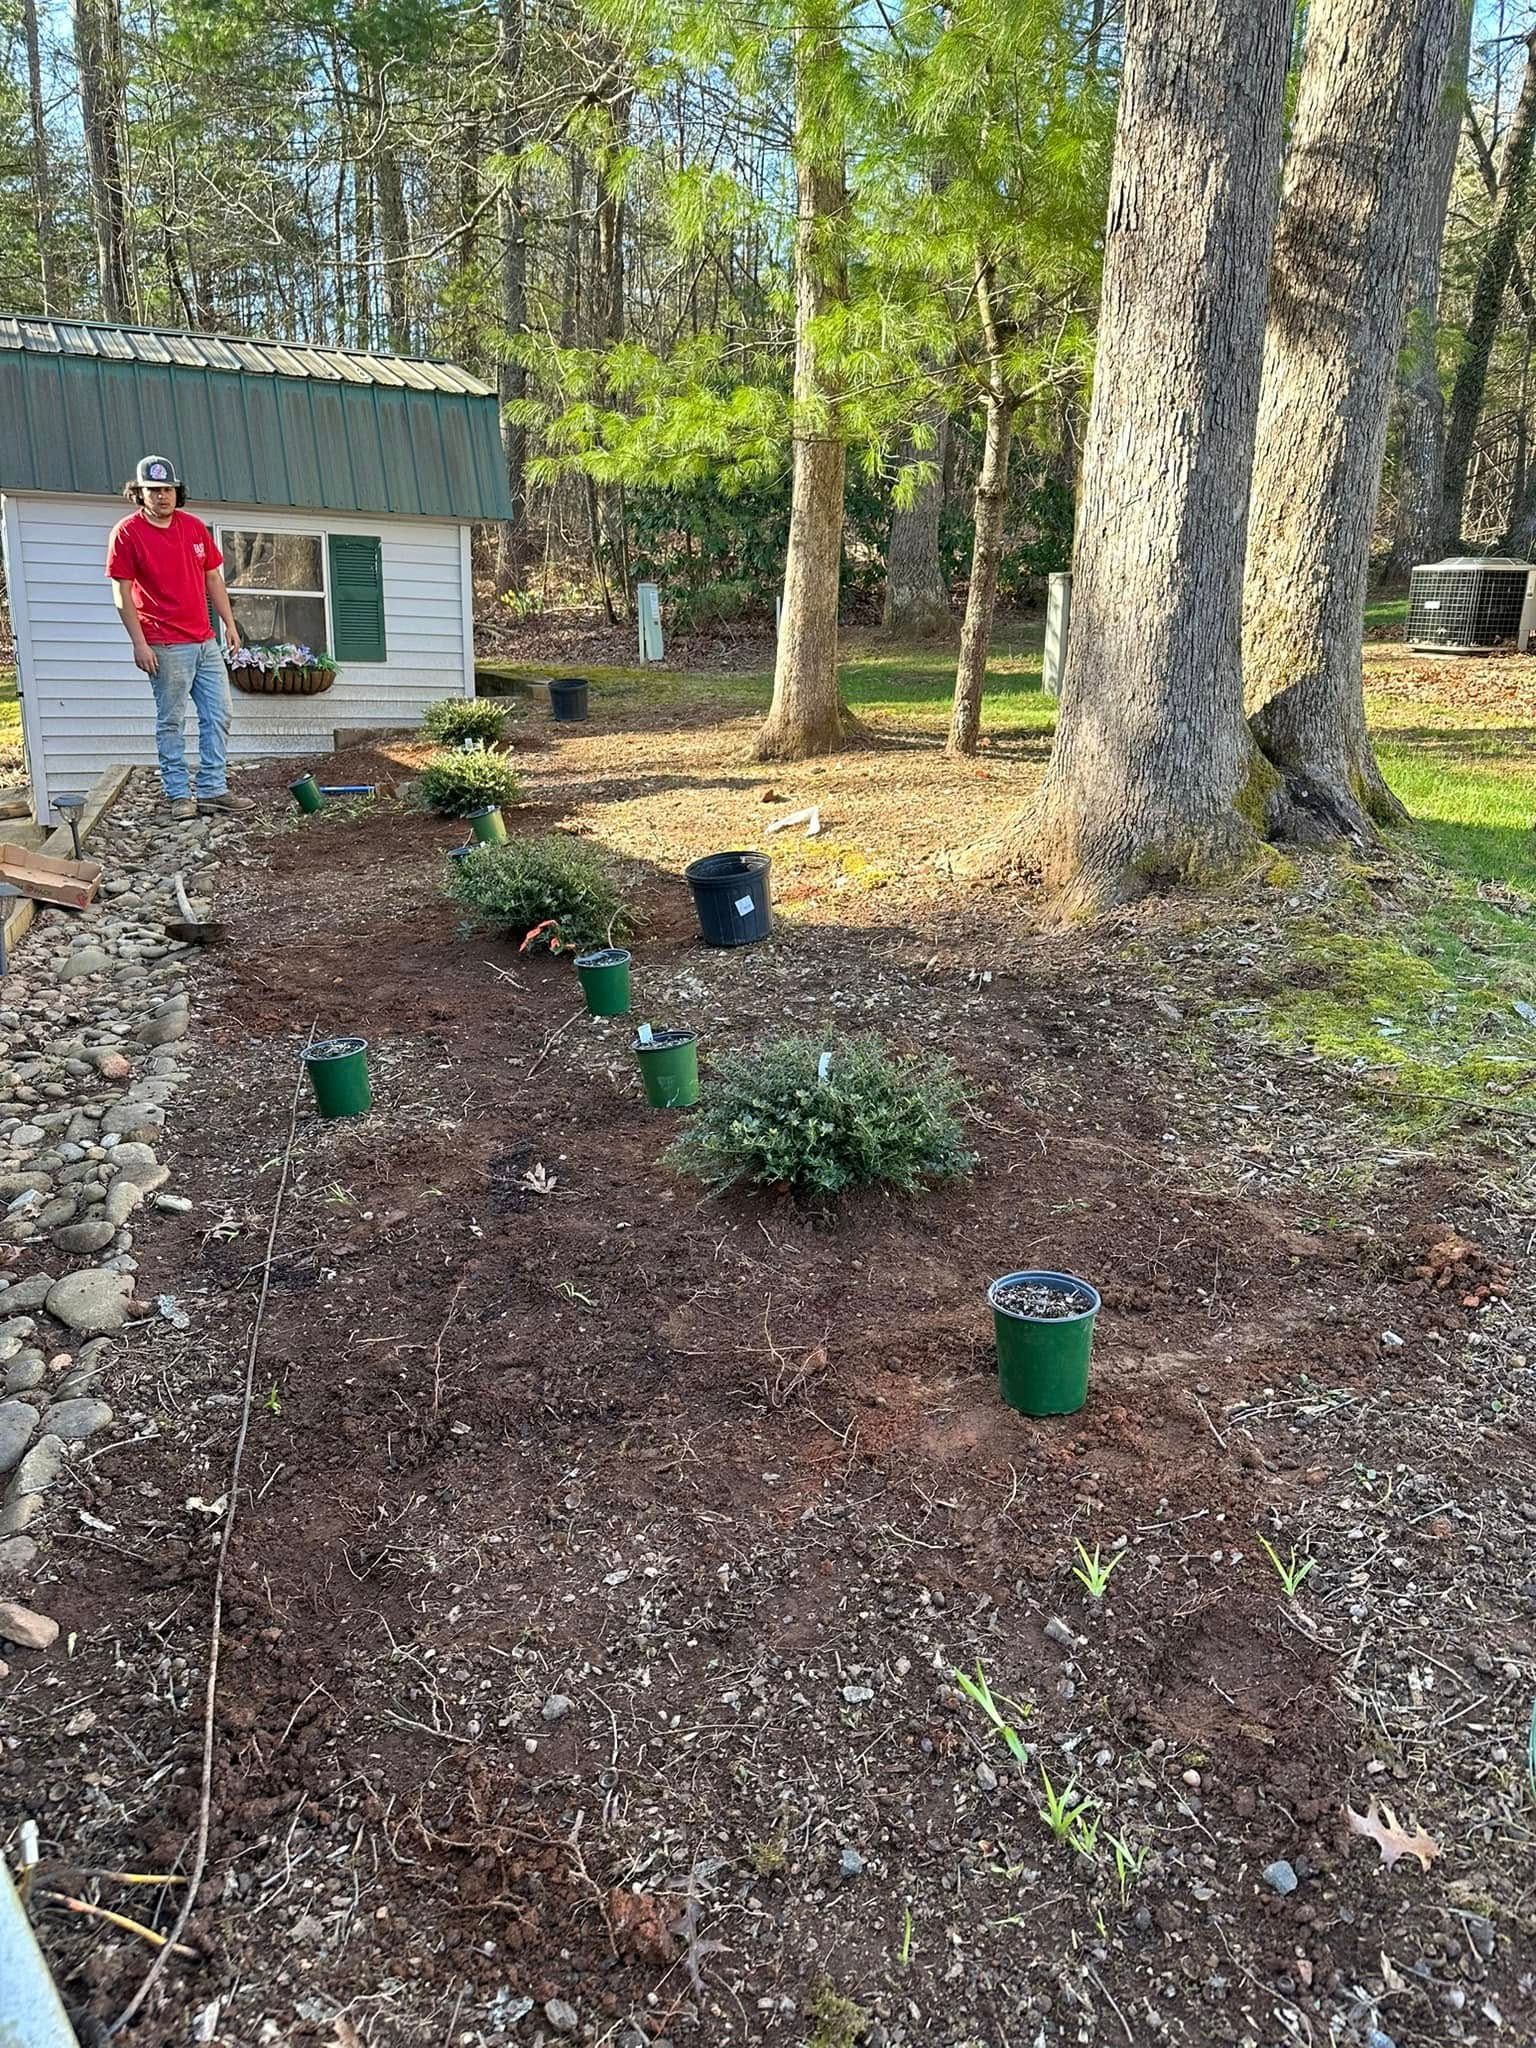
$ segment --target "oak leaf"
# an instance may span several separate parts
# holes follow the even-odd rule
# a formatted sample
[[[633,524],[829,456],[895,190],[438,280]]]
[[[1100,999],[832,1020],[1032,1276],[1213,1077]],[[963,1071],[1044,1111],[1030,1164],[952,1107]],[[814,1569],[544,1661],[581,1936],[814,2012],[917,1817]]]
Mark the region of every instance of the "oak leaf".
[[[1437,1841],[1420,1828],[1410,1833],[1400,1825],[1392,1808],[1373,1798],[1366,1813],[1361,1815],[1346,1803],[1344,1811],[1350,1832],[1376,1842],[1384,1865],[1390,1869],[1404,1856],[1413,1856],[1425,1871],[1442,1850]]]

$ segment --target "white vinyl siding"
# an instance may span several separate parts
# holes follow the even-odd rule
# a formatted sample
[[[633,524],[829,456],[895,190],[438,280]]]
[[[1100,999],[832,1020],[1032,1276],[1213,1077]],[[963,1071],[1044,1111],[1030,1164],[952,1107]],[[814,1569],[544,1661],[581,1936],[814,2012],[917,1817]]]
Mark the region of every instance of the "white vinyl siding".
[[[5,499],[7,548],[34,792],[41,810],[46,790],[83,789],[108,766],[154,763],[152,695],[117,616],[104,566],[110,528],[130,509],[121,500],[17,495]],[[343,664],[331,689],[311,697],[265,697],[232,690],[231,760],[328,752],[338,726],[412,726],[433,701],[473,695],[472,621],[467,599],[468,528],[461,523],[192,504],[188,509],[211,526],[374,536],[381,542],[387,660],[380,664]],[[195,761],[195,720],[188,714],[188,756]]]

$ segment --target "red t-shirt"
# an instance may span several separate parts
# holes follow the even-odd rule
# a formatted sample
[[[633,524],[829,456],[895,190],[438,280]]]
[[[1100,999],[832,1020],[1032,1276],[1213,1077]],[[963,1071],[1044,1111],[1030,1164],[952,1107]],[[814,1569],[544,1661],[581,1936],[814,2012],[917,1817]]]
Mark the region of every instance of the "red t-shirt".
[[[222,566],[223,559],[209,529],[197,518],[177,509],[166,528],[158,528],[139,510],[115,526],[109,540],[106,574],[112,580],[133,580],[132,594],[147,642],[158,645],[200,643],[213,637],[205,579],[208,572]]]

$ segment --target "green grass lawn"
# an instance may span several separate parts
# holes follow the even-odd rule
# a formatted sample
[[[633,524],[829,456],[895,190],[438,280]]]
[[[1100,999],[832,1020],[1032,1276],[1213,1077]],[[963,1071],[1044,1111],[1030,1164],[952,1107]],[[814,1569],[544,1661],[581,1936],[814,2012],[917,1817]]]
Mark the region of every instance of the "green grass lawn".
[[[23,766],[21,714],[16,670],[0,665],[0,777],[19,781]]]

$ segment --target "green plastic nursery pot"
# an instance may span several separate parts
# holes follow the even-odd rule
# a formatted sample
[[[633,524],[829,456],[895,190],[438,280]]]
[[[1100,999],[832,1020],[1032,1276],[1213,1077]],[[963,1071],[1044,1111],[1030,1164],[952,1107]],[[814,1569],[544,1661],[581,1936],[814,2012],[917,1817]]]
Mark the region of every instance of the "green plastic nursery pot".
[[[373,1107],[367,1060],[367,1041],[360,1037],[339,1037],[313,1043],[304,1052],[304,1062],[314,1091],[317,1110],[322,1118],[332,1119],[365,1114]]]
[[[1095,1319],[1102,1302],[1096,1289],[1075,1276],[1046,1271],[1025,1271],[1004,1275],[990,1284],[987,1296],[993,1315],[1000,1388],[1005,1403],[1017,1411],[1035,1418],[1076,1413],[1086,1403]],[[1079,1294],[1090,1304],[1075,1314],[1057,1318],[1035,1317],[1001,1305],[998,1296],[1022,1284]]]
[[[637,1037],[633,1046],[648,1103],[657,1108],[687,1108],[697,1103],[699,1096],[696,1035],[685,1031],[656,1031],[648,1043]]]
[[[575,964],[589,1013],[596,1016],[616,1016],[628,1014],[630,1007],[630,952],[620,948],[601,948],[577,956]]]
[[[475,841],[485,844],[505,844],[508,836],[500,808],[493,806],[487,806],[469,814],[467,819]]]
[[[325,808],[325,798],[312,775],[305,775],[290,784],[290,792],[302,813],[317,814]]]

